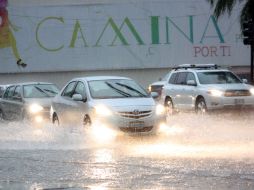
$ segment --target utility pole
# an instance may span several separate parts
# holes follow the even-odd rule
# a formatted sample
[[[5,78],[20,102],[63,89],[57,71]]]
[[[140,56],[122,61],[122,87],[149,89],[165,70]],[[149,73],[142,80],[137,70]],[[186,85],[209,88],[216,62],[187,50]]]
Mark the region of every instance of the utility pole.
[[[254,58],[253,60],[254,52],[254,13],[252,16],[252,19],[249,20],[244,22],[243,25],[243,34],[244,38],[243,41],[244,45],[250,45],[251,56],[250,73],[250,79],[252,84],[254,84],[254,62],[253,64]]]
[[[251,77],[250,75],[251,79],[251,82],[254,86],[254,70],[253,72],[254,68],[253,69],[254,65],[253,60],[254,62],[253,58],[254,54],[254,44],[252,40],[251,47],[251,73],[250,71],[251,75],[250,73]]]

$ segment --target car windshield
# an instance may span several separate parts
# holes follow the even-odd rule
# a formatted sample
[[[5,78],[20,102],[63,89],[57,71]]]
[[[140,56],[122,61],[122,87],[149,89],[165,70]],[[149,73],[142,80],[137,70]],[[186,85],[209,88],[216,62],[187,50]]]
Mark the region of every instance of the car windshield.
[[[220,84],[237,83],[242,83],[242,81],[235,75],[231,72],[227,71],[219,71],[217,72],[199,72],[197,73],[200,84]]]
[[[92,98],[97,99],[102,99],[117,98],[121,98],[140,97],[147,97],[149,96],[145,90],[141,87],[134,81],[133,80],[121,79],[114,79],[110,80],[100,80],[92,81],[88,82],[90,91]]]
[[[42,98],[53,97],[57,94],[59,90],[58,89],[55,85],[51,84],[32,84],[30,85],[25,85],[24,88],[24,98]]]

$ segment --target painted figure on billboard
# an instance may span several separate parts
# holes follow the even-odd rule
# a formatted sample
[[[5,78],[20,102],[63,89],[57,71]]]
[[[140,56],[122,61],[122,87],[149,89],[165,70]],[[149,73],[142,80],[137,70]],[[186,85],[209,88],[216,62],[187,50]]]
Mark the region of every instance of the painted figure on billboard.
[[[7,3],[8,3],[7,0],[0,0],[0,48],[4,48],[11,47],[12,49],[13,54],[15,57],[17,61],[17,65],[24,67],[27,65],[23,62],[22,61],[17,48],[15,36],[13,35],[12,30],[16,31],[17,30],[18,30],[16,26],[12,25],[8,18]]]

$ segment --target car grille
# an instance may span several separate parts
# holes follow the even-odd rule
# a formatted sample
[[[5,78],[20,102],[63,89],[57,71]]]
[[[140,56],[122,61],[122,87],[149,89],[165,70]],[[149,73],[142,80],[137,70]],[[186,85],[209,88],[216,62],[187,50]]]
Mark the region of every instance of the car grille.
[[[118,112],[118,113],[121,117],[128,118],[137,119],[144,118],[150,116],[152,112],[151,110],[147,111],[135,111],[135,110],[131,112]]]
[[[225,92],[225,96],[228,97],[243,96],[251,96],[251,94],[249,90],[228,90]]]
[[[140,132],[148,132],[152,130],[153,128],[153,126],[148,126],[144,127],[124,127],[120,128],[121,131],[126,132],[133,132],[131,133]]]
[[[158,92],[160,94],[162,90],[163,85],[152,85],[151,88],[151,92]]]

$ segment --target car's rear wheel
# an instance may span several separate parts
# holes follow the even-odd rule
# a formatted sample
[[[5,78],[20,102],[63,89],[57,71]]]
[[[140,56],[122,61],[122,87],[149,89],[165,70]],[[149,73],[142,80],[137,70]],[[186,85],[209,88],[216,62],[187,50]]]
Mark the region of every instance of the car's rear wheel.
[[[173,102],[171,98],[167,98],[165,102],[166,113],[167,117],[169,117],[173,115],[174,113],[174,107]]]
[[[83,121],[83,126],[85,127],[89,127],[93,124],[92,123],[91,119],[89,115],[85,115]]]
[[[58,126],[59,126],[60,122],[59,123],[59,119],[56,113],[55,115],[54,113],[52,121],[53,123],[53,125]]]
[[[207,113],[207,108],[205,100],[203,97],[201,97],[197,99],[196,103],[195,110],[197,114],[203,115]]]

